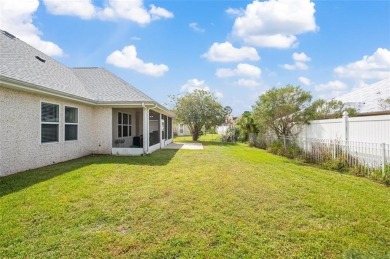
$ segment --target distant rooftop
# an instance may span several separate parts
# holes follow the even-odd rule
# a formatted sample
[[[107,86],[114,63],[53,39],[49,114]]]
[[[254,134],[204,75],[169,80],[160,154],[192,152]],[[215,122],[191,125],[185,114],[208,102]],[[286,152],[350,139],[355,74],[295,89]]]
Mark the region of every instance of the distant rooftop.
[[[344,95],[343,95],[333,99],[339,100],[346,104],[349,107],[355,108],[359,113],[365,113],[385,111],[381,106],[381,100],[383,100],[390,97],[390,77],[388,78],[370,85],[365,86],[352,91]]]

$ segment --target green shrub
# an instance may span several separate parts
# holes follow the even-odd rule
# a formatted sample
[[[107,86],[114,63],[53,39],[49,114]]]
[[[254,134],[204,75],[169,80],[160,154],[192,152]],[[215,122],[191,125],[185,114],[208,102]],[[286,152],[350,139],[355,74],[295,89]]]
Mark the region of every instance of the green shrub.
[[[301,148],[296,145],[290,145],[287,149],[287,153],[290,158],[297,158],[297,159],[302,157],[303,151]]]
[[[263,135],[261,134],[253,133],[249,133],[248,140],[250,146],[252,146],[257,147],[263,149],[267,149],[267,145]]]
[[[283,142],[279,140],[269,143],[271,144],[267,146],[267,150],[268,152],[282,156],[284,156],[292,159],[297,158],[301,158],[303,153],[302,149],[295,145],[288,145],[285,147]]]
[[[258,133],[255,139],[256,147],[258,147],[262,149],[266,149],[267,148],[267,144],[264,138],[264,137],[259,134]]]
[[[337,144],[329,147],[321,143],[312,143],[308,152],[304,152],[304,150],[295,144],[296,142],[290,139],[282,140],[281,139],[272,141],[268,144],[266,136],[259,134],[255,134],[249,133],[249,145],[265,149],[269,152],[278,155],[283,156],[303,162],[317,164],[326,169],[361,177],[366,177],[376,181],[390,186],[390,164],[385,166],[385,174],[383,175],[382,169],[373,169],[361,163],[358,158],[345,152],[342,145]]]
[[[384,176],[382,170],[383,169],[379,169],[372,171],[368,178],[370,178],[374,180],[385,184],[386,185],[390,186],[390,164],[386,165],[385,164]]]
[[[246,133],[239,130],[237,130],[238,132],[237,140],[241,142],[245,142],[248,141],[248,137],[247,134],[244,134]]]
[[[368,176],[368,169],[366,167],[362,166],[358,166],[360,165],[356,166],[350,167],[348,169],[349,174],[361,177],[365,177]]]
[[[348,165],[346,160],[344,159],[346,158],[339,157],[332,159],[331,157],[320,164],[325,168],[329,170],[339,171],[340,172],[344,172],[348,171]]]
[[[222,135],[221,134],[220,140],[223,142],[236,142],[239,133],[240,132],[236,131],[235,127],[229,127],[226,131],[226,133]]]
[[[283,143],[282,143],[279,141],[274,141],[270,143],[266,148],[267,151],[274,154],[280,155],[284,152],[282,151],[284,148]]]

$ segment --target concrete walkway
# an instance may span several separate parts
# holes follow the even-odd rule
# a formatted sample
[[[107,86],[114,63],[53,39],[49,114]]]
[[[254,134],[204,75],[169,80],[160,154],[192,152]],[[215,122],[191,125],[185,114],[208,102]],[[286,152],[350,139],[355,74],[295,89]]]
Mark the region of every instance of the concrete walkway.
[[[198,150],[202,150],[203,148],[203,147],[202,143],[186,143],[174,142],[176,143],[171,143],[165,147],[163,148],[168,149],[181,149]]]

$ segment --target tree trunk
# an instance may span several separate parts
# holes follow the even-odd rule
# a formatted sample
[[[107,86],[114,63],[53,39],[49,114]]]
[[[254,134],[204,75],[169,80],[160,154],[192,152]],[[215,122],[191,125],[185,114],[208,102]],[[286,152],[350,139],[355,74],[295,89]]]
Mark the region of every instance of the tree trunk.
[[[199,137],[199,130],[195,129],[194,130],[192,134],[192,137],[193,141],[197,141]]]
[[[199,128],[196,126],[194,126],[192,134],[192,137],[193,141],[197,141],[199,137]]]

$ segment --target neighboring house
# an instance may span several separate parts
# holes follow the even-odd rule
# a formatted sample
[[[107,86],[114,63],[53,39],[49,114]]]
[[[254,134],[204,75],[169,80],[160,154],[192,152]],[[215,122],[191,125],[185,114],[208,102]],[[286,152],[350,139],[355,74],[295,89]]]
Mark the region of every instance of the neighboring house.
[[[228,129],[235,126],[237,122],[238,117],[234,117],[232,116],[234,115],[230,114],[226,116],[225,122],[220,125],[216,127],[216,133],[220,135],[225,135]]]
[[[178,123],[175,121],[174,120],[173,132],[174,130],[174,135],[179,136],[188,136],[192,135],[189,128],[187,124],[182,123]]]
[[[0,176],[14,173],[92,154],[142,155],[152,152],[172,142],[173,134],[173,114],[164,107],[121,79],[103,68],[69,68],[8,33],[0,30]]]
[[[385,79],[370,85],[367,85],[352,91],[344,95],[343,95],[333,99],[341,101],[349,107],[356,108],[357,112],[362,114],[367,113],[382,113],[387,110],[388,112],[390,109],[390,107],[384,107],[383,100],[390,97],[390,78]]]

